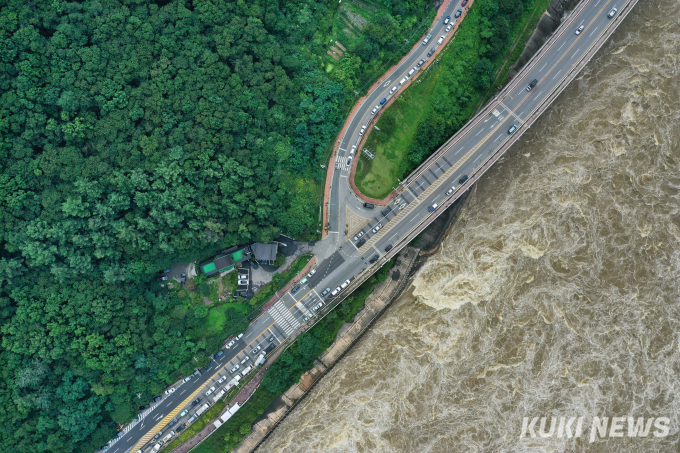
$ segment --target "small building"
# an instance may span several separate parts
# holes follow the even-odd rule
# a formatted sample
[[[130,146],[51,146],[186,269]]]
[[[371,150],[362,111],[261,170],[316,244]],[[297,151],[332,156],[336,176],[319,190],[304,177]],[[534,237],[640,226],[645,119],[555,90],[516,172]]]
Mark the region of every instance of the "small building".
[[[262,262],[269,264],[273,263],[276,259],[278,248],[277,244],[254,243],[251,246],[252,251],[254,256],[257,261]]]
[[[209,276],[217,275],[222,272],[231,270],[236,265],[251,258],[252,253],[248,245],[244,246],[235,246],[223,251],[212,260],[203,263],[199,266],[204,275]]]

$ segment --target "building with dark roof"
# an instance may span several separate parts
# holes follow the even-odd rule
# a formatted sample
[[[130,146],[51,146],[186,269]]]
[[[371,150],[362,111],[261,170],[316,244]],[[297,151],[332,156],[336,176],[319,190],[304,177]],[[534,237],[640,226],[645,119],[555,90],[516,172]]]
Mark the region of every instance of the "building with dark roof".
[[[270,264],[276,260],[277,252],[278,248],[276,244],[253,243],[251,247],[253,254],[256,260],[260,262],[264,262]]]

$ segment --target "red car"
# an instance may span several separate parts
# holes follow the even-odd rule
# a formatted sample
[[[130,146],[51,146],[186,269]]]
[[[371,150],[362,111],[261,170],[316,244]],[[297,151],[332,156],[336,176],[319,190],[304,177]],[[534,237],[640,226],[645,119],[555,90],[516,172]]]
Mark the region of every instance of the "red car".
[[[461,4],[462,7],[464,7],[468,4],[468,0],[463,0]]]

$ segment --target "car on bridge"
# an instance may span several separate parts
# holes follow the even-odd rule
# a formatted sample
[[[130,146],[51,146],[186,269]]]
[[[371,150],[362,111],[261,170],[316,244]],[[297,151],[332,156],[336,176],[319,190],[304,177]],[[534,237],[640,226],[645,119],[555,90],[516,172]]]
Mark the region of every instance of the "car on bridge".
[[[578,35],[584,30],[585,26],[586,25],[582,25],[576,30],[575,34]]]
[[[618,11],[617,8],[613,8],[608,14],[607,17],[611,19],[612,18],[616,15],[617,11]]]
[[[459,184],[462,184],[466,182],[468,178],[468,175],[463,175],[459,180]]]
[[[509,134],[511,134],[519,127],[515,124],[514,124],[509,128],[508,133]]]
[[[536,79],[535,79],[527,86],[526,91],[530,91],[538,84],[538,80]]]
[[[372,264],[376,262],[379,258],[379,254],[378,256],[377,254],[373,256],[369,261],[370,264]]]
[[[341,284],[341,289],[343,289],[347,287],[349,285],[350,281],[351,280],[347,280]]]
[[[453,186],[452,188],[449,189],[446,193],[446,195],[450,195],[454,190]]]
[[[314,312],[316,312],[318,310],[324,305],[323,302],[320,302],[320,303],[313,307],[312,310]]]
[[[337,295],[340,291],[341,289],[339,286],[335,288],[331,294],[333,296]]]
[[[438,205],[439,204],[435,203],[433,205],[428,208],[429,212],[433,212],[437,209]]]
[[[391,244],[389,245],[385,248],[385,252],[389,252],[391,249],[392,251],[393,245]]]

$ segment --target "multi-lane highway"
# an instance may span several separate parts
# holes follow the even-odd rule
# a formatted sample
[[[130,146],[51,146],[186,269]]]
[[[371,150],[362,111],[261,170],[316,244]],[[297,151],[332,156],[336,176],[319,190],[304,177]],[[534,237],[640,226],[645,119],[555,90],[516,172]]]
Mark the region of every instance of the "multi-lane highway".
[[[388,205],[367,209],[352,190],[348,181],[350,173],[347,157],[358,158],[358,152],[351,156],[351,147],[359,144],[362,127],[371,128],[372,111],[427,53],[443,33],[445,25],[441,22],[429,32],[433,37],[429,43],[414,50],[375,91],[370,94],[354,116],[341,142],[331,186],[330,207],[330,234],[314,248],[319,262],[314,272],[293,292],[289,292],[251,324],[243,336],[206,368],[201,376],[196,376],[144,413],[144,419],[128,428],[111,447],[110,453],[145,451],[155,444],[154,437],[161,433],[160,439],[171,431],[169,425],[185,408],[192,408],[184,417],[190,417],[199,405],[192,407],[191,402],[198,398],[206,401],[205,391],[213,386],[221,387],[240,371],[229,372],[237,363],[243,371],[261,351],[292,336],[307,322],[313,322],[318,314],[324,312],[344,297],[355,286],[354,279],[361,280],[384,264],[386,257],[405,245],[410,234],[418,227],[436,216],[441,205],[461,195],[482,167],[499,149],[527,127],[525,122],[549,97],[581,60],[588,55],[599,38],[609,32],[615,21],[607,15],[616,7],[619,14],[632,0],[584,0],[534,59],[514,80],[503,96],[492,101],[487,114],[476,117],[440,150],[435,157],[408,178],[400,188],[400,193]],[[459,2],[452,1],[444,13],[442,19],[460,9]],[[229,377],[220,384],[216,382],[223,376]]]

